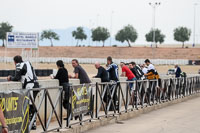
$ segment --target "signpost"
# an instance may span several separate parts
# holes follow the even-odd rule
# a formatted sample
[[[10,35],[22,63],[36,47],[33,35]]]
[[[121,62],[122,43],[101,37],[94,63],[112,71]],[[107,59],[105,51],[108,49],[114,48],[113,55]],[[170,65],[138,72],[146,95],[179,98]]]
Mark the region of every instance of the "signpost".
[[[17,32],[8,32],[7,34],[6,43],[7,41],[6,47],[9,48],[38,48],[39,42],[39,34],[37,33],[33,33]]]
[[[5,57],[7,56],[7,48],[21,48],[22,50],[21,57],[22,55],[23,59],[28,60],[32,62],[36,62],[36,69],[37,67],[37,59],[39,55],[39,48],[38,50],[39,42],[39,33],[31,32],[7,32],[6,41]],[[6,61],[7,63],[7,60],[5,59]]]

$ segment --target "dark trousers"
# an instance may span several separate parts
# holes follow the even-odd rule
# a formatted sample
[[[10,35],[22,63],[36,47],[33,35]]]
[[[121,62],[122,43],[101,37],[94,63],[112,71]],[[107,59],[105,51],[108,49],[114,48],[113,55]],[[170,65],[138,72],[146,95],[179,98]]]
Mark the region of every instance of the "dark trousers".
[[[70,99],[71,94],[70,89],[69,83],[64,83],[62,84],[63,88],[63,94],[64,92],[63,102],[63,106],[67,111],[67,116],[68,118],[71,113],[71,105],[69,101]]]
[[[33,105],[31,103],[29,110],[29,118],[31,121],[33,117],[35,112],[37,111],[35,110]],[[36,98],[36,97],[39,92],[40,91],[34,91],[33,89],[33,97],[34,103]],[[37,81],[35,84],[34,82],[34,87],[32,88],[39,88],[39,84]],[[36,119],[33,121],[36,122]]]

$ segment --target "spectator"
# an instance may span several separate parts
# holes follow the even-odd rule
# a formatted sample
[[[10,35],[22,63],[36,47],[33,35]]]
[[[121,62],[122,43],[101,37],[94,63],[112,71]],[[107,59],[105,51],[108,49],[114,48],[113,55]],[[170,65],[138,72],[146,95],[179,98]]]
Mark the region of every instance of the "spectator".
[[[144,75],[147,76],[147,79],[159,79],[159,76],[153,64],[152,65],[149,59],[146,59],[145,62],[148,67],[147,69],[148,70],[146,75],[145,73]]]
[[[148,70],[145,64],[142,64],[141,67],[143,73],[146,74],[147,74]]]
[[[110,57],[107,57],[107,64],[108,68],[107,66],[107,71],[109,74],[109,80],[112,80],[116,82],[120,79],[119,78],[118,75],[119,77],[118,72],[118,67],[114,62],[113,64],[112,57],[108,56]]]
[[[2,127],[2,133],[8,133],[8,127],[5,121],[5,119],[1,106],[0,107],[0,120]]]
[[[105,68],[102,67],[99,63],[100,62],[96,62],[95,64],[95,68],[98,69],[98,72],[96,76],[93,77],[97,78],[101,78],[101,82],[109,82],[108,74]]]
[[[73,78],[80,79],[80,83],[82,84],[87,83],[91,83],[91,82],[87,74],[84,69],[80,66],[77,59],[73,59],[72,62],[72,66],[74,67],[74,71],[75,75],[74,77],[70,75],[69,74],[69,78]]]
[[[137,81],[138,80],[144,79],[144,74],[140,67],[141,66],[136,65],[136,63],[135,62],[131,62],[130,64],[129,62],[129,67],[132,72],[136,77]]]
[[[126,77],[127,77],[127,81],[132,81],[137,80],[135,76],[130,69],[126,66],[124,62],[121,62],[120,65],[122,69],[122,73],[121,76]],[[130,89],[132,89],[133,83],[130,83]]]
[[[182,72],[180,67],[177,65],[175,65],[175,77],[178,78],[181,76],[181,72]]]
[[[63,102],[63,106],[65,109],[69,109],[68,110],[67,118],[64,119],[70,118],[69,117],[71,113],[71,106],[69,102],[70,96],[70,89],[69,85],[68,72],[66,68],[65,69],[64,64],[62,60],[58,60],[56,63],[58,70],[58,71],[55,77],[54,78],[54,79],[58,79],[59,81],[59,85],[62,86],[63,86],[64,95]]]
[[[110,82],[111,81],[113,81],[117,83],[119,80],[118,70],[118,66],[114,63],[113,64],[112,58],[113,57],[109,56],[107,58],[107,70]],[[113,88],[111,91],[112,91],[113,94],[114,92],[113,98],[115,109],[119,108],[118,107],[117,92],[118,91],[112,87],[114,86],[110,85],[110,88]],[[108,92],[106,92],[107,96],[105,97],[108,97],[107,100],[111,98]],[[114,110],[114,108],[112,104],[111,103],[110,111]]]
[[[24,89],[30,90],[31,89],[35,88],[39,88],[39,83],[37,82],[37,78],[34,70],[30,62],[29,61],[23,62],[22,57],[18,55],[13,58],[14,60],[14,62],[16,67],[15,76],[13,77],[14,76],[9,76],[7,77],[8,81],[21,81]],[[31,102],[30,105],[30,111],[29,109],[30,120],[32,119],[35,112],[35,110]],[[31,98],[32,96],[33,98],[34,99],[35,99],[38,92],[39,91],[30,91]],[[32,127],[33,130],[36,130],[36,119],[35,119],[33,124]]]

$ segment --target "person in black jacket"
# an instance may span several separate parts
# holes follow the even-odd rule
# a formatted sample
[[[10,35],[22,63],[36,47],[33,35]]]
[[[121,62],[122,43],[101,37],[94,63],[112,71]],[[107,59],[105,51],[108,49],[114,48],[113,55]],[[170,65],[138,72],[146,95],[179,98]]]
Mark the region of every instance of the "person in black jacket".
[[[177,65],[175,65],[175,77],[178,78],[181,76],[181,72],[182,72],[180,67]]]
[[[68,72],[66,68],[65,69],[64,64],[62,60],[58,60],[56,63],[58,70],[58,71],[55,77],[54,78],[54,79],[58,79],[59,81],[59,85],[62,86],[63,86],[64,97],[63,102],[63,107],[68,110],[67,113],[68,111],[67,115],[67,118],[64,119],[66,119],[70,116],[71,112],[71,104],[69,103],[70,95],[70,90],[69,83]]]
[[[97,78],[101,78],[101,82],[109,82],[110,81],[108,75],[108,73],[105,68],[102,67],[99,63],[100,62],[96,62],[95,64],[95,68],[98,69],[98,72],[96,76],[93,77]]]
[[[130,62],[129,65],[129,67],[133,74],[136,76],[137,80],[145,79],[144,78],[144,73],[143,73],[141,68],[139,68],[141,67],[135,64],[137,63],[133,62]]]

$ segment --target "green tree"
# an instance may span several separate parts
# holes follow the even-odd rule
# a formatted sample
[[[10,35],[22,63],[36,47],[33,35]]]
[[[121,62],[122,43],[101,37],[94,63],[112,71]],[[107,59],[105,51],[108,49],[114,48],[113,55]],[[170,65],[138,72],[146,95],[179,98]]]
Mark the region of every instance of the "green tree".
[[[44,30],[41,35],[41,40],[45,39],[49,39],[51,43],[52,48],[53,46],[53,40],[59,40],[59,36],[56,34],[58,33],[56,33],[51,30]]]
[[[165,37],[165,35],[161,33],[161,30],[157,29],[155,29],[155,38],[156,48],[157,46],[158,41],[161,45],[164,41]],[[146,41],[149,42],[153,42],[153,38],[154,30],[152,29],[151,28],[150,32],[145,35]]]
[[[74,32],[73,30],[72,35],[77,41],[77,47],[78,45],[79,40],[82,40],[80,41],[88,39],[87,38],[87,36],[84,32],[83,27],[78,27]]]
[[[104,46],[105,40],[106,40],[110,37],[110,33],[109,33],[108,29],[107,29],[103,27],[98,27],[94,29],[92,29],[92,40],[95,41],[102,41],[103,43],[103,48]]]
[[[5,46],[4,43],[6,39],[6,33],[8,32],[12,32],[13,26],[11,25],[7,22],[4,22],[0,23],[0,39],[1,39],[3,43],[2,46],[4,47]]]
[[[119,31],[118,32],[115,37],[115,39],[123,43],[124,42],[126,41],[128,44],[130,48],[131,46],[130,42],[135,42],[138,36],[136,29],[131,25],[128,25],[124,27],[124,28]]]
[[[174,31],[174,40],[178,41],[183,43],[182,46],[183,49],[184,47],[184,42],[189,40],[190,39],[191,31],[191,30],[186,27],[177,27],[179,28],[175,28]]]

